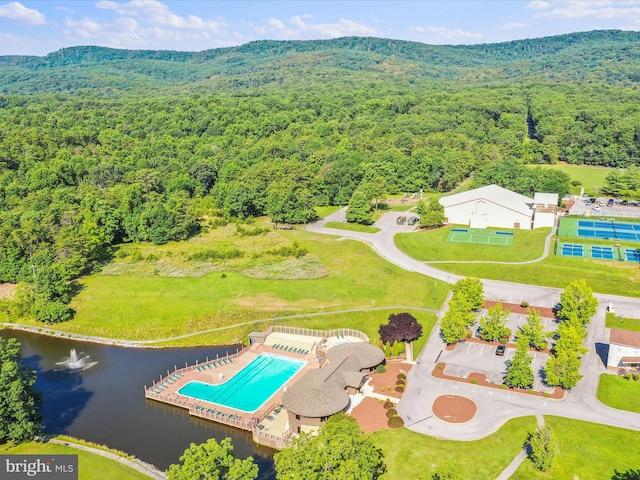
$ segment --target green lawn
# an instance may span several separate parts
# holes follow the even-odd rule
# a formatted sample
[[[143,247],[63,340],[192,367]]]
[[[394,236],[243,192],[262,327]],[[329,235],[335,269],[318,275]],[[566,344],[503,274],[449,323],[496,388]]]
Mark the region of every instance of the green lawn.
[[[536,422],[534,417],[521,417],[509,421],[493,435],[477,441],[456,441],[440,440],[405,429],[379,431],[373,434],[374,443],[383,451],[387,472],[381,478],[386,480],[417,479],[430,479],[434,468],[443,462],[450,462],[460,465],[464,479],[495,479],[520,451],[529,431],[535,430]]]
[[[576,180],[581,182],[581,185],[575,187],[571,186],[571,193],[575,194],[579,194],[582,187],[584,187],[586,193],[596,193],[605,185],[605,177],[612,169],[604,167],[597,167],[580,165],[560,164],[555,164],[553,165],[540,165],[541,167],[563,171],[571,176],[571,180]]]
[[[447,242],[447,238],[452,228],[457,226],[448,226],[426,231],[396,234],[395,239],[396,244],[401,251],[415,259],[422,261],[461,260],[506,261],[523,261],[539,258],[543,252],[544,239],[550,233],[550,229],[546,228],[529,231],[521,230],[514,230],[513,247],[509,247],[490,245]]]
[[[640,442],[640,432],[559,417],[545,416],[545,423],[552,428],[558,440],[560,452],[554,463],[550,472],[542,473],[535,469],[530,461],[525,460],[511,478],[511,480],[547,479],[570,479],[591,480],[612,479],[617,472],[637,471],[640,466],[638,458],[638,446]],[[622,476],[614,478],[627,479],[637,479],[639,476]]]
[[[597,394],[599,400],[603,403],[613,408],[640,413],[640,381],[630,380],[616,375],[606,374],[601,374]]]
[[[39,443],[32,442],[13,446],[4,445],[0,446],[0,453],[5,454],[78,454],[78,476],[79,480],[102,480],[107,479],[130,480],[148,480],[149,477],[127,466],[110,459],[88,452],[70,447],[51,443]]]
[[[640,331],[640,319],[618,317],[613,313],[607,312],[606,317],[606,328],[615,328],[634,331]]]
[[[342,207],[336,206],[321,206],[315,207],[316,214],[321,218],[324,218],[329,215],[339,210]]]
[[[380,231],[380,228],[355,223],[341,222],[328,222],[323,225],[327,228],[344,230],[357,232],[370,233],[376,233]]]
[[[70,332],[116,338],[139,339],[163,338],[261,319],[293,314],[334,311],[375,306],[410,305],[418,307],[439,308],[449,288],[447,284],[406,271],[383,260],[367,246],[357,241],[338,241],[333,237],[296,230],[279,233],[291,241],[295,241],[320,261],[326,271],[324,277],[304,280],[279,280],[252,278],[238,272],[216,273],[194,278],[184,277],[94,275],[81,279],[82,290],[71,304],[77,312],[75,320],[55,327]],[[224,343],[235,340],[243,341],[246,333],[261,326],[250,325],[200,337],[202,342]]]

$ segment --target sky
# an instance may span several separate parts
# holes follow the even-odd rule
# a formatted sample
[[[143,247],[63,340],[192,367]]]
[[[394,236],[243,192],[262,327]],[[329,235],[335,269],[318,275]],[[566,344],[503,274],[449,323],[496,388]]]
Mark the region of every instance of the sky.
[[[370,36],[414,41],[431,44],[467,44],[490,43],[598,29],[640,30],[640,0],[477,0],[345,1],[201,0],[197,1],[125,0],[52,0],[4,2],[0,0],[0,55],[43,55],[69,46],[92,45],[130,49],[154,49],[194,51],[239,45],[255,40],[299,40],[335,38],[345,36]]]

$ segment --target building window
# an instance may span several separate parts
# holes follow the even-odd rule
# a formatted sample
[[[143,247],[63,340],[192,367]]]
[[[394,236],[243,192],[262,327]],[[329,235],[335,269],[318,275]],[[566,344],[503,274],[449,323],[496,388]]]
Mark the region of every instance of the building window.
[[[328,417],[324,416],[326,417],[321,417],[320,421],[322,422],[322,423],[327,421]]]
[[[295,415],[296,420],[300,420],[301,419],[300,415]]]

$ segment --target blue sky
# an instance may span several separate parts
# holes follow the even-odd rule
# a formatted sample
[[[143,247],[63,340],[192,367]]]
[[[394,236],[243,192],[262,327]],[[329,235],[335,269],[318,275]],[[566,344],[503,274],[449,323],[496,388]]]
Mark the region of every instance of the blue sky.
[[[433,44],[458,44],[489,43],[598,29],[640,30],[640,0],[533,0],[367,1],[282,1],[260,0],[215,1],[105,0],[53,0],[4,2],[0,0],[0,55],[43,55],[67,46],[94,45],[132,49],[166,49],[195,51],[242,44],[254,40],[322,39],[344,36],[372,36],[416,41]]]

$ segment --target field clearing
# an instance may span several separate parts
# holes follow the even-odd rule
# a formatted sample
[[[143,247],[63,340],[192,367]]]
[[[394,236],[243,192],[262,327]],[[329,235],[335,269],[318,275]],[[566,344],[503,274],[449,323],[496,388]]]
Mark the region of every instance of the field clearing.
[[[558,440],[560,452],[553,464],[551,471],[544,473],[535,469],[530,461],[525,460],[518,469],[510,478],[514,480],[545,479],[578,479],[583,480],[618,479],[635,479],[638,475],[616,476],[616,473],[633,471],[637,472],[638,467],[637,454],[637,446],[640,441],[640,432],[571,419],[545,415],[545,423],[551,427]]]
[[[102,480],[107,479],[130,480],[148,480],[149,477],[125,465],[119,463],[115,461],[90,452],[58,444],[29,442],[15,446],[4,445],[0,446],[0,453],[5,454],[33,454],[44,455],[69,454],[78,455],[78,476],[79,480]]]
[[[640,381],[630,380],[616,375],[608,374],[601,374],[598,389],[597,396],[600,401],[606,405],[616,409],[640,413]]]
[[[495,479],[520,451],[529,431],[535,431],[536,422],[534,417],[520,417],[508,421],[494,434],[480,440],[472,441],[457,441],[441,440],[414,432],[405,428],[397,430],[386,430],[375,432],[373,436],[374,443],[383,451],[387,472],[381,476],[381,480],[388,480],[422,478],[432,478],[432,473],[437,466],[446,463],[458,465],[465,479]],[[416,476],[417,471],[421,473],[420,477]]]
[[[71,305],[77,312],[75,320],[55,326],[68,332],[136,340],[165,338],[252,321],[293,314],[335,311],[346,309],[393,305],[406,305],[428,308],[439,308],[448,290],[448,285],[415,273],[407,272],[383,260],[367,246],[357,241],[338,241],[332,237],[296,230],[277,233],[290,242],[296,241],[322,262],[327,274],[321,278],[296,280],[280,280],[251,278],[241,273],[231,272],[216,273],[194,278],[94,275],[83,278],[81,282],[82,289]],[[198,340],[214,343],[224,343],[230,340],[243,341],[246,332],[257,327],[253,326],[233,330],[239,336],[229,337],[230,331],[204,336]]]
[[[532,260],[540,257],[543,252],[544,239],[550,232],[549,228],[539,229],[531,231],[519,230],[514,230],[513,248],[506,248],[496,245],[457,243],[446,242],[452,228],[458,228],[458,226],[447,226],[436,229],[409,233],[400,233],[395,236],[396,245],[404,253],[420,261],[465,260],[500,261],[510,262]],[[437,268],[445,268],[441,265],[437,265]]]
[[[538,165],[541,167],[550,169],[559,170],[568,174],[571,180],[581,181],[581,185],[576,187],[570,186],[570,193],[579,195],[582,187],[588,193],[596,193],[605,185],[605,178],[608,173],[614,169],[610,168],[580,165],[574,165],[562,163],[551,165]]]
[[[606,314],[606,328],[615,328],[633,331],[640,331],[640,319],[617,317],[614,313],[608,312]]]

